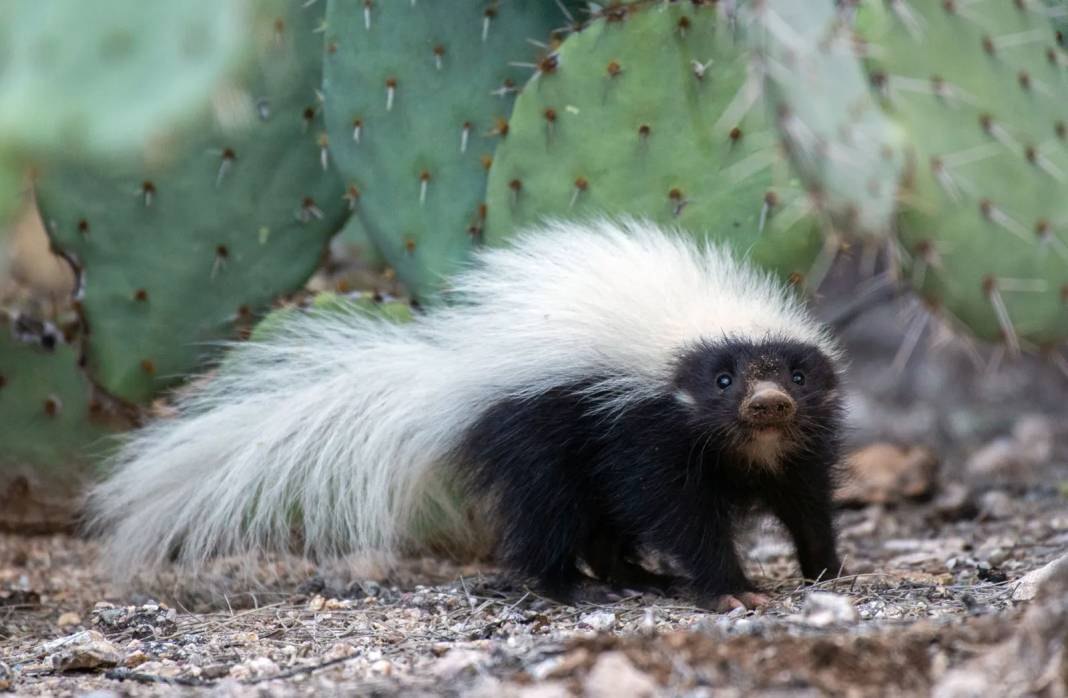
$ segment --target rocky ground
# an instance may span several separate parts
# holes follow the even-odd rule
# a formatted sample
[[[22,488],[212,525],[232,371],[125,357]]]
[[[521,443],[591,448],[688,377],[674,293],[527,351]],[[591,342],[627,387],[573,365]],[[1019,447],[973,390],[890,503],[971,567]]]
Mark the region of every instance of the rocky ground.
[[[313,695],[337,691],[384,695],[803,695],[925,695],[959,669],[1035,624],[1026,615],[1031,587],[1017,581],[1068,549],[1068,510],[1063,492],[1045,484],[1019,489],[992,489],[963,503],[943,498],[924,503],[875,504],[841,511],[842,546],[853,576],[807,588],[799,587],[786,541],[771,523],[759,524],[745,546],[755,574],[774,594],[770,608],[720,615],[697,610],[683,600],[624,593],[606,603],[562,607],[515,586],[489,568],[463,567],[432,560],[413,561],[388,583],[358,575],[332,584],[307,567],[277,568],[274,579],[253,594],[229,593],[212,600],[185,592],[152,597],[111,587],[92,543],[66,536],[0,538],[0,685],[24,695],[73,695],[95,690],[127,695],[209,692],[226,695]],[[1063,673],[1066,626],[1061,625],[1059,662]],[[984,692],[943,695],[1003,695],[984,682]],[[1064,690],[1066,675],[1052,674]]]

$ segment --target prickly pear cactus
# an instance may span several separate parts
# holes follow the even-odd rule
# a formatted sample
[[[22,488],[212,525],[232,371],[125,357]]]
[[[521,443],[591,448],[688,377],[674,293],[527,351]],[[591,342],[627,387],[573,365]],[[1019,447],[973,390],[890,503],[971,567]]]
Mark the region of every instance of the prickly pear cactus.
[[[6,159],[0,153],[0,242],[2,242],[6,229],[5,225],[15,213],[22,202],[21,196],[22,184],[22,171],[15,161]],[[0,259],[4,253],[0,251]]]
[[[180,2],[130,2],[126,0],[98,0],[72,3],[61,0],[8,0],[0,5],[0,152],[8,145],[66,155],[81,150],[112,157],[118,150],[141,146],[167,136],[175,125],[206,110],[211,95],[222,79],[245,55],[250,34],[247,29],[253,15],[268,5],[241,0],[184,0]]]
[[[105,436],[109,433],[102,404],[95,396],[89,380],[79,367],[77,349],[65,343],[56,328],[18,316],[12,320],[0,311],[3,320],[0,329],[0,444],[0,524],[35,527],[70,521],[70,501],[93,474],[93,464],[106,448]]]
[[[911,281],[926,299],[984,339],[1003,339],[1009,348],[1040,347],[1068,337],[1068,99],[1068,57],[1056,47],[1055,32],[1039,0],[969,3],[934,0],[864,0],[857,11],[857,31],[866,43],[872,82],[879,89],[887,112],[907,132],[909,165],[900,195],[899,237]]]
[[[494,157],[488,188],[487,242],[497,242],[544,217],[581,217],[624,214],[645,217],[692,231],[695,235],[726,241],[759,263],[797,280],[821,276],[816,260],[830,261],[831,255],[819,255],[823,244],[808,196],[799,188],[778,146],[778,137],[764,110],[759,75],[750,69],[750,55],[734,32],[737,24],[719,4],[642,3],[609,9],[580,32],[567,37],[557,52],[544,60],[519,97],[505,138]]]
[[[325,292],[314,296],[306,308],[317,313],[358,313],[371,315],[396,323],[409,322],[412,318],[412,310],[410,304],[397,300],[384,300],[369,292],[361,292],[354,294],[340,294]],[[272,311],[256,324],[249,338],[253,341],[269,339],[281,324],[296,313],[302,312],[302,308],[294,306],[286,306]]]
[[[349,186],[348,195],[356,216],[415,297],[426,300],[439,290],[443,277],[465,258],[480,239],[483,226],[486,172],[497,144],[506,137],[514,93],[529,75],[541,51],[527,40],[544,39],[567,21],[554,2],[487,2],[483,0],[451,0],[447,2],[360,2],[332,0],[328,6],[323,90],[331,152]]]
[[[256,62],[240,89],[219,97],[226,106],[194,142],[184,143],[177,160],[131,164],[55,166],[42,172],[38,189],[40,209],[54,246],[80,270],[80,304],[87,331],[87,366],[93,379],[113,395],[141,403],[198,366],[213,341],[234,336],[235,326],[249,321],[278,295],[298,289],[316,268],[330,235],[339,228],[347,214],[342,185],[327,154],[317,90],[320,81],[323,4],[287,3],[285,14],[267,18],[250,31],[261,40]]]
[[[1068,0],[1043,0],[1048,9],[1047,13],[1054,25],[1056,43],[1063,50],[1068,50]]]
[[[898,183],[905,164],[901,129],[882,111],[854,47],[852,31],[847,15],[834,0],[767,0],[747,6],[743,16],[750,25],[746,37],[753,48],[757,68],[764,74],[766,94],[790,161],[840,229],[855,235],[884,237],[889,234],[896,209]]]

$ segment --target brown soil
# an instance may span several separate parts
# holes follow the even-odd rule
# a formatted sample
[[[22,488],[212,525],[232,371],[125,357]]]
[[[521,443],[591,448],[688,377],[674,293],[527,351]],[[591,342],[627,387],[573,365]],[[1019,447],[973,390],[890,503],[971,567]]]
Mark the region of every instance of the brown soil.
[[[940,676],[1010,635],[1023,610],[1011,600],[1014,579],[1058,556],[1068,542],[1068,506],[1055,488],[1037,486],[1010,494],[997,517],[962,518],[931,503],[843,511],[840,515],[842,545],[853,576],[817,585],[851,600],[856,618],[822,619],[805,608],[811,589],[799,586],[788,546],[774,524],[759,524],[746,545],[755,575],[774,591],[772,605],[763,611],[720,615],[694,609],[687,600],[627,594],[600,603],[560,606],[510,582],[490,568],[465,567],[434,560],[412,561],[387,584],[333,573],[328,584],[307,565],[272,568],[273,580],[255,593],[163,594],[171,606],[157,606],[158,596],[119,590],[107,582],[106,561],[97,559],[95,544],[69,536],[31,537],[0,534],[0,682],[25,695],[72,695],[101,688],[132,696],[211,690],[227,695],[313,695],[336,691],[391,695],[638,695],[642,694],[731,695],[924,695]],[[118,650],[119,666],[65,673],[54,672],[43,643],[85,629],[97,629]]]

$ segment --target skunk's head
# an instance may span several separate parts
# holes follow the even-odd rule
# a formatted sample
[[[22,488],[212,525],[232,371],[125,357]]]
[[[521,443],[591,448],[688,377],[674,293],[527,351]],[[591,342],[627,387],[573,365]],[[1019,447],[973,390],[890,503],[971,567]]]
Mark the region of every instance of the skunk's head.
[[[686,350],[680,357],[675,374],[675,398],[691,413],[695,427],[754,465],[772,469],[778,466],[782,458],[799,449],[811,448],[818,440],[833,440],[837,438],[840,407],[837,372],[832,360],[814,345],[786,339],[747,340],[726,339],[718,342],[702,342]]]

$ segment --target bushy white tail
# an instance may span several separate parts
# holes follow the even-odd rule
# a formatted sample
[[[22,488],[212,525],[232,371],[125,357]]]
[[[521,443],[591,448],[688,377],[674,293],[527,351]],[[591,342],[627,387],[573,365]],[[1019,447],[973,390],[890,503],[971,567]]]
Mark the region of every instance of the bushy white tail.
[[[475,268],[454,279],[452,304],[401,326],[356,313],[294,315],[267,339],[234,346],[218,375],[201,383],[178,402],[179,415],[136,432],[121,446],[109,477],[89,497],[92,526],[107,533],[114,568],[131,574],[156,569],[173,554],[193,566],[210,556],[289,547],[294,529],[301,535],[307,553],[322,557],[355,551],[388,553],[415,540],[420,517],[432,516],[436,533],[462,545],[469,534],[465,506],[448,493],[458,473],[449,462],[466,430],[494,401],[533,394],[576,380],[599,380],[593,387],[610,410],[666,389],[679,348],[705,337],[782,335],[815,342],[834,354],[834,344],[780,285],[721,251],[637,222],[556,223],[522,238],[512,247],[484,253]]]
[[[179,402],[180,415],[140,429],[123,444],[115,460],[113,476],[95,489],[90,498],[93,526],[107,531],[115,568],[135,572],[157,567],[176,550],[182,562],[195,565],[211,555],[286,548],[296,527],[310,554],[325,556],[355,550],[390,552],[405,541],[407,525],[423,507],[434,506],[437,524],[457,523],[455,535],[463,536],[462,515],[443,491],[434,466],[451,445],[454,404],[446,399],[456,389],[448,375],[432,368],[439,350],[413,331],[356,313],[293,314],[268,340],[235,345],[217,376],[203,382]]]

